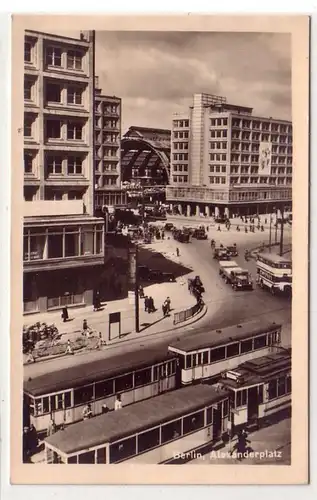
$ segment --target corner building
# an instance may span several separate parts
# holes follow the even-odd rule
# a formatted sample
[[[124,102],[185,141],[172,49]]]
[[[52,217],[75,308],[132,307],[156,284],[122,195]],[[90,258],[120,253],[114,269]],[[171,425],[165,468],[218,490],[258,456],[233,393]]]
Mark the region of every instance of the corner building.
[[[233,216],[271,213],[276,210],[290,210],[292,203],[292,123],[288,121],[254,116],[252,108],[228,104],[224,97],[196,93],[188,113],[174,114],[173,119],[171,147],[171,167],[170,184],[167,188],[166,198],[175,211],[184,215]]]
[[[24,277],[23,298],[25,314],[48,311],[68,306],[82,306],[93,303],[94,290],[102,287],[101,279],[104,261],[104,220],[94,216],[94,177],[93,172],[94,138],[94,63],[94,35],[90,32],[82,32],[80,39],[75,39],[32,31],[26,31],[24,47],[24,220],[23,273]]]

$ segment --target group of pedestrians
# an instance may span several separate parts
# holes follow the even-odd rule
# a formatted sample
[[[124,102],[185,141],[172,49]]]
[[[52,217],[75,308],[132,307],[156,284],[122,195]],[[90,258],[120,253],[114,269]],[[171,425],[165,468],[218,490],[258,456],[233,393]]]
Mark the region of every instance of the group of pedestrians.
[[[144,296],[144,311],[150,313],[154,313],[156,310],[154,303],[154,300],[152,296],[148,297],[149,296]]]

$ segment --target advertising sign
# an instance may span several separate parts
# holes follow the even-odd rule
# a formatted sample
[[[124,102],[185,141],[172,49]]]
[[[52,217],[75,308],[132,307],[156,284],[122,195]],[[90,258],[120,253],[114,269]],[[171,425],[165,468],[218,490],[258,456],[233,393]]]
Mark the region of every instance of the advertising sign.
[[[266,176],[271,175],[271,159],[272,147],[272,143],[268,142],[262,142],[260,143],[259,152],[259,175],[261,175]]]

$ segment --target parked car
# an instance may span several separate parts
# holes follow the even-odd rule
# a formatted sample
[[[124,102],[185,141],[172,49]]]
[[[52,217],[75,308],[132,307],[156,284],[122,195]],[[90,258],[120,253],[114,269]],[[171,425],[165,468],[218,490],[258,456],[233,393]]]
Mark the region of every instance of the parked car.
[[[159,270],[150,270],[149,273],[148,277],[148,281],[155,282],[162,282],[160,283],[167,282],[175,282],[176,280],[175,276],[173,273],[163,272]]]

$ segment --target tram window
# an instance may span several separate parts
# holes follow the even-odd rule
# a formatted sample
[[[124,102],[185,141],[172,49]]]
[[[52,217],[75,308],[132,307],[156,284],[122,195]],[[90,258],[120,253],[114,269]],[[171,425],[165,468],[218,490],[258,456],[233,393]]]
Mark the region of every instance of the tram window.
[[[54,395],[55,396],[50,396],[50,406],[51,412],[56,410],[57,409],[56,406],[56,396]]]
[[[263,385],[259,385],[261,386],[258,386],[258,402],[259,404],[263,403]]]
[[[99,448],[97,451],[97,464],[105,464],[106,462],[106,449],[105,447],[103,448]]]
[[[70,457],[68,457],[67,462],[69,464],[77,464],[77,455]]]
[[[179,356],[179,365],[180,369],[185,369],[185,356]]]
[[[224,400],[223,403],[223,418],[227,416],[228,414],[228,400]]]
[[[241,342],[241,354],[249,352],[253,350],[253,344],[252,339],[250,339]]]
[[[135,387],[143,386],[148,384],[151,383],[151,368],[147,368],[147,369],[135,371]]]
[[[243,390],[237,391],[237,402],[236,406],[239,407],[241,406],[245,406],[247,402],[247,392],[244,388]]]
[[[271,380],[268,385],[268,396],[269,400],[274,399],[277,397],[277,380]]]
[[[286,391],[287,393],[291,393],[291,376],[287,376],[286,379]]]
[[[91,401],[93,398],[93,385],[88,385],[90,386],[81,387],[77,389],[74,390],[74,406],[78,405]]]
[[[197,412],[196,413],[186,417],[184,417],[183,422],[183,433],[184,435],[191,432],[201,428],[204,426],[204,410]]]
[[[71,407],[71,392],[66,392],[64,395],[64,407],[67,408]]]
[[[132,388],[133,386],[133,377],[132,373],[116,378],[115,381],[115,390],[116,394],[118,392],[125,391]]]
[[[285,395],[286,391],[286,383],[285,376],[281,376],[283,377],[279,377],[277,381],[277,390],[278,396],[282,396]]]
[[[267,344],[266,339],[267,341],[266,335],[261,335],[263,336],[256,337],[254,340],[254,350],[264,348]]]
[[[209,360],[208,351],[204,351],[206,352],[203,352],[203,359],[202,363],[204,364],[208,364]]]
[[[171,368],[171,372],[170,374],[172,375],[176,373],[176,360],[174,360],[170,362]]]
[[[90,451],[78,455],[78,463],[81,464],[94,464],[95,462],[95,451]]]
[[[34,415],[35,411],[35,401],[33,397],[25,396],[24,395],[24,400],[25,404],[27,407],[30,415]]]
[[[57,408],[55,409],[61,410],[59,409],[63,409],[63,393],[62,395],[61,393],[57,395]]]
[[[213,408],[211,407],[207,409],[207,413],[206,422],[208,424],[212,424],[213,420]]]
[[[239,355],[239,342],[238,342],[231,344],[227,345],[227,358],[232,357]]]
[[[110,463],[115,463],[119,461],[127,458],[136,454],[136,436],[133,437],[132,437],[110,445]]]
[[[95,386],[95,398],[101,398],[103,397],[112,395],[114,392],[114,386],[113,379],[109,379],[111,380],[105,380],[101,382],[96,383]]]
[[[138,453],[141,453],[147,450],[154,448],[160,444],[159,428],[154,428],[156,429],[151,429],[151,430],[138,435]]]
[[[43,413],[42,398],[37,398],[35,401],[35,414],[37,415],[41,415]]]
[[[47,397],[43,397],[42,410],[43,410],[42,413],[49,413],[50,409],[49,411],[49,398]]]
[[[215,362],[220,360],[225,359],[225,347],[221,347],[217,348],[211,349],[210,354],[210,363]]]
[[[63,462],[60,455],[59,455],[55,452],[53,452],[53,463],[56,464],[62,464]]]
[[[199,364],[199,359],[200,355],[196,353],[194,354],[193,355],[193,367],[195,367],[199,365],[200,363]]]
[[[192,355],[186,355],[186,368],[189,369],[187,368],[192,368],[193,364],[191,363],[193,363],[192,359]]]
[[[162,444],[173,440],[176,439],[181,436],[181,420],[177,420],[162,426],[162,436],[161,438]]]

